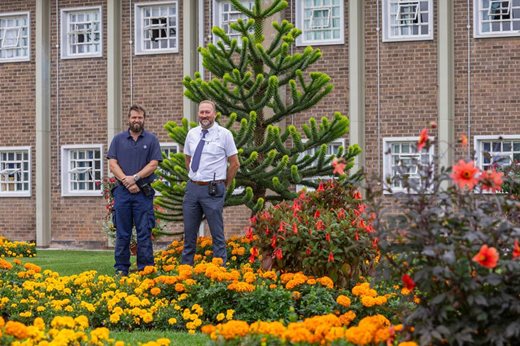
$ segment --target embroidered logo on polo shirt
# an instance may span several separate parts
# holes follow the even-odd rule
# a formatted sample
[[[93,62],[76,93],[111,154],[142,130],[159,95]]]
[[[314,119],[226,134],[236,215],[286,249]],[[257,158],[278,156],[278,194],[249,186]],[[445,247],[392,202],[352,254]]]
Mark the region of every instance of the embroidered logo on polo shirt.
[[[142,148],[147,149],[147,146],[145,145],[142,146],[144,147]]]

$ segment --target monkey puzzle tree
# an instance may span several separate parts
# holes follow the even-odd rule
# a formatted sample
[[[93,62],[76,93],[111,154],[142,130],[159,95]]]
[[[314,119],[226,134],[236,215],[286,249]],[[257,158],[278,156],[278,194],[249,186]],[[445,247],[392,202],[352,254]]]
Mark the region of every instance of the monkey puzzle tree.
[[[330,120],[322,117],[320,124],[312,117],[302,128],[306,141],[295,126],[291,125],[282,130],[277,124],[289,116],[306,111],[315,105],[334,89],[329,76],[320,72],[303,73],[322,56],[320,50],[308,46],[300,53],[291,54],[291,47],[302,32],[284,19],[281,23],[272,20],[271,16],[287,7],[287,2],[283,0],[273,0],[271,4],[263,9],[261,0],[256,0],[252,9],[245,8],[239,0],[231,0],[232,5],[248,18],[231,24],[231,28],[241,34],[241,41],[231,38],[218,26],[211,31],[219,38],[218,43],[199,48],[204,67],[211,73],[213,79],[205,81],[198,72],[193,78],[188,76],[184,77],[185,96],[195,102],[207,99],[214,100],[217,105],[219,123],[232,131],[239,153],[240,169],[233,184],[228,188],[225,206],[246,205],[254,212],[260,210],[266,201],[273,202],[295,198],[297,194],[291,186],[295,184],[316,187],[318,183],[309,178],[332,175],[332,162],[335,157],[344,162],[348,171],[352,167],[354,159],[361,149],[356,145],[345,148],[341,147],[335,155],[327,156],[327,144],[347,133],[349,126],[349,119],[337,111]],[[162,194],[156,198],[156,204],[162,207],[163,211],[157,213],[159,218],[172,221],[182,220],[182,201],[188,176],[182,152],[165,157],[158,172],[162,179],[153,186]],[[188,130],[198,124],[184,119],[180,125],[171,121],[164,125],[170,137],[183,146]],[[272,42],[266,44],[263,33],[265,25],[271,22],[276,34]],[[343,176],[338,180],[345,185],[358,178],[360,174],[354,174],[349,177]],[[244,188],[235,191],[236,186]]]

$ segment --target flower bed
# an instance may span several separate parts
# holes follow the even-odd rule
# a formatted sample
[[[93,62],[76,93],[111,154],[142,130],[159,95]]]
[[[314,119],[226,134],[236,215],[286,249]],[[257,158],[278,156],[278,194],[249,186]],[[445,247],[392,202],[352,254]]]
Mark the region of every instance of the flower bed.
[[[2,236],[0,236],[0,257],[34,257],[36,254],[36,244],[32,243],[16,241],[13,242]]]
[[[42,271],[39,267],[16,259],[12,265],[1,265],[0,294],[0,312],[10,320],[31,325],[37,317],[50,324],[58,315],[73,318],[85,316],[91,328],[104,327],[114,330],[155,329],[174,329],[191,333],[199,332],[204,325],[205,331],[215,328],[214,332],[226,327],[227,323],[249,325],[257,321],[269,322],[282,321],[285,329],[306,329],[313,335],[312,343],[327,343],[333,332],[336,338],[343,338],[347,343],[347,331],[351,328],[365,328],[364,318],[380,319],[385,322],[377,328],[368,328],[372,342],[386,335],[390,338],[392,334],[391,324],[397,322],[393,308],[395,302],[401,298],[400,287],[382,288],[380,293],[366,283],[358,284],[350,291],[334,288],[332,280],[327,277],[313,277],[298,273],[280,273],[272,271],[255,270],[250,264],[242,265],[240,269],[220,267],[218,258],[211,262],[200,262],[193,267],[178,264],[178,258],[172,254],[175,247],[172,243],[172,248],[158,254],[156,267],[148,267],[143,271],[124,278],[99,275],[94,271],[63,277],[49,270]],[[229,240],[228,252],[237,254],[238,258],[247,258],[246,247],[249,241],[245,239]],[[309,322],[319,327],[308,329]],[[256,337],[254,329],[250,329],[252,338]]]

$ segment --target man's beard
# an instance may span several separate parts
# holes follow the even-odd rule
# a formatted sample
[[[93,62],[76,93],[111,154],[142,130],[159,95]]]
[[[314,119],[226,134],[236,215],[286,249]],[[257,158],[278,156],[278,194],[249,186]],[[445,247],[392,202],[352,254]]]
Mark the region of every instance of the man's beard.
[[[144,128],[144,124],[138,123],[131,123],[130,126],[131,131],[136,133],[141,132]]]

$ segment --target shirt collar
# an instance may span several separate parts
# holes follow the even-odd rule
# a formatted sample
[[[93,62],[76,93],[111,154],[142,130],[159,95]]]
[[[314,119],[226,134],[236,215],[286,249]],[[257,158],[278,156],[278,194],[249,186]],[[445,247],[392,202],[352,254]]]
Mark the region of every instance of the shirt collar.
[[[127,132],[127,138],[132,138],[132,136],[130,132],[130,129],[128,129]],[[143,130],[138,137],[144,137],[145,133],[145,132],[144,128]]]

